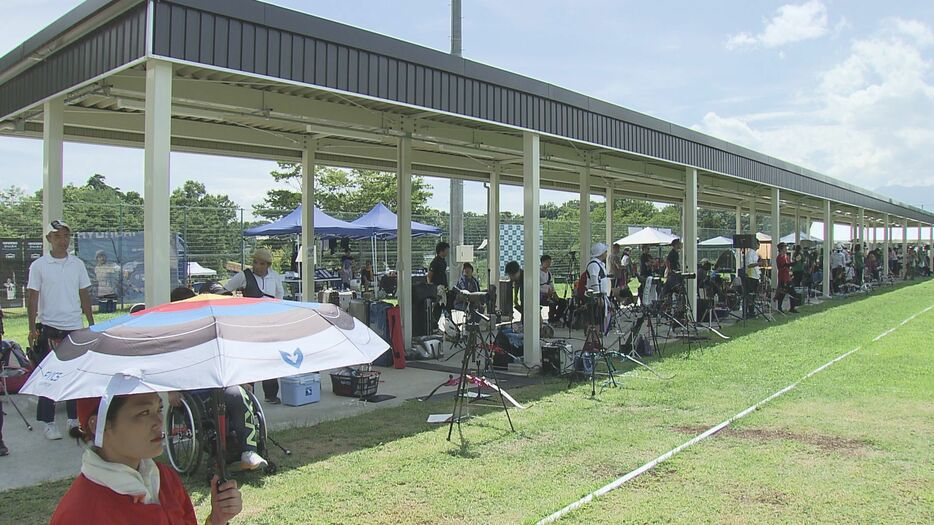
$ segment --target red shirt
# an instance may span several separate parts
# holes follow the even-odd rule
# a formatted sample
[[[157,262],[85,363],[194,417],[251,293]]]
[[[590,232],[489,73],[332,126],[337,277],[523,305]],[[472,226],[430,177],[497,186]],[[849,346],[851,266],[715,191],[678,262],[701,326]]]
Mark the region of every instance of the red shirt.
[[[779,254],[777,258],[778,274],[778,279],[779,283],[787,283],[791,281],[790,268],[792,265],[790,258],[787,253],[785,254]]]
[[[156,463],[160,473],[159,504],[134,503],[132,496],[119,494],[106,487],[90,481],[83,474],[78,476],[60,501],[50,521],[50,525],[92,524],[175,525],[197,525],[197,521],[191,501],[178,475],[166,465]]]

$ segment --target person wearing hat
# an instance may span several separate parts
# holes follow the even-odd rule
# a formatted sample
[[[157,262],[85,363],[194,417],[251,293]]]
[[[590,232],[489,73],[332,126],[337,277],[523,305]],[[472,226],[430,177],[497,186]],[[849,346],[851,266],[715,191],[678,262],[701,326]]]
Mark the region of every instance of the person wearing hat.
[[[591,259],[588,263],[586,268],[588,276],[587,283],[587,289],[594,292],[601,292],[601,281],[608,276],[606,262],[608,255],[608,248],[606,244],[602,243],[597,243],[591,247]],[[609,293],[609,289],[604,291]]]
[[[76,402],[79,424],[69,432],[72,436],[91,444],[82,455],[81,471],[60,501],[49,522],[53,525],[100,523],[178,524],[197,525],[198,521],[191,501],[179,476],[168,465],[152,461],[162,453],[165,436],[163,429],[163,408],[160,396],[154,393],[115,396],[109,403],[101,403],[101,398],[80,399]],[[242,511],[242,497],[235,481],[231,480],[219,485],[216,474],[210,484],[211,513],[203,523],[207,525],[224,525]]]
[[[61,220],[53,220],[46,228],[46,238],[51,248],[50,253],[44,255],[30,265],[27,287],[28,342],[40,362],[53,350],[55,345],[72,331],[84,328],[82,313],[90,326],[94,324],[90,292],[91,283],[84,261],[68,253],[72,234],[71,228]],[[55,404],[49,399],[40,397],[37,406],[37,420],[45,424],[44,434],[47,439],[54,440],[61,439],[62,435],[55,423]],[[69,400],[66,404],[68,418],[67,425],[69,429],[78,425],[74,402]]]
[[[248,268],[230,278],[223,288],[230,292],[241,290],[244,297],[257,298],[267,298],[282,299],[284,295],[284,288],[282,279],[278,273],[270,268],[272,261],[272,254],[267,248],[257,248],[252,255],[252,268]],[[277,404],[281,402],[278,396],[279,386],[277,379],[262,381],[265,401],[271,404]]]

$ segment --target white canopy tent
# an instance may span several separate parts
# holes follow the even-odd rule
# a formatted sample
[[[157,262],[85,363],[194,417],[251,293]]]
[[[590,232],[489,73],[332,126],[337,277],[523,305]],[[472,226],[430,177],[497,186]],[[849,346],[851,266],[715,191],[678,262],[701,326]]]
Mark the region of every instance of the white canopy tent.
[[[215,270],[201,266],[198,262],[188,262],[188,277],[210,277],[218,275]]]
[[[647,227],[639,231],[618,240],[614,243],[625,246],[642,245],[669,245],[673,241],[680,237],[649,227]]]
[[[706,247],[710,248],[717,247],[732,247],[733,243],[733,239],[723,236],[718,236],[713,238],[703,241],[698,244],[701,247]]]

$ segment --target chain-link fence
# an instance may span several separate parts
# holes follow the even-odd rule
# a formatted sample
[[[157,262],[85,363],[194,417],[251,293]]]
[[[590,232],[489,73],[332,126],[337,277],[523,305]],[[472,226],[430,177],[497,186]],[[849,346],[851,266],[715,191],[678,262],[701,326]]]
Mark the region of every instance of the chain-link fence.
[[[214,279],[222,282],[249,262],[249,255],[258,245],[270,248],[274,255],[273,267],[281,272],[297,271],[298,235],[265,238],[243,237],[245,210],[234,207],[174,207],[170,208],[172,280],[177,284]],[[143,249],[143,207],[139,205],[82,202],[64,204],[64,219],[76,232],[74,251],[87,264],[96,299],[131,303],[141,300],[144,287]],[[29,264],[42,253],[41,200],[25,199],[20,201],[0,203],[4,210],[0,220],[0,282],[4,282],[10,299],[5,305],[21,304]],[[589,255],[580,253],[580,223],[573,221],[541,219],[541,252],[553,256],[556,274],[570,273],[570,251],[578,257]],[[349,240],[358,270],[367,261],[374,261],[377,272],[395,268],[397,241]],[[449,220],[447,214],[415,215],[413,220],[441,228],[442,236],[426,236],[412,239],[412,259],[414,268],[427,268],[439,239],[449,240]],[[487,273],[487,249],[477,249],[487,237],[488,216],[468,213],[464,221],[465,244],[474,246],[476,274],[485,280]],[[521,259],[522,237],[522,219],[501,219],[502,231],[509,229],[518,235],[501,235],[501,251]],[[339,268],[342,251],[340,243],[323,242],[318,251],[318,266],[330,269]],[[605,223],[591,223],[592,243],[606,241]],[[701,228],[699,239],[732,235],[732,230]],[[614,224],[613,240],[629,235],[630,227],[647,225]],[[698,256],[715,260],[724,248],[702,249]],[[327,212],[334,217],[346,221],[356,220],[361,213]],[[672,233],[681,234],[677,227]]]

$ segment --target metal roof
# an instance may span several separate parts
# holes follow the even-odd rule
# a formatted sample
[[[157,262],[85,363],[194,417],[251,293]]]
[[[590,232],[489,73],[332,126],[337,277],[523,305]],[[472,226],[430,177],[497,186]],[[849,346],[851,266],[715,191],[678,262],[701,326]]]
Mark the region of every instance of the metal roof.
[[[714,177],[727,177],[744,184],[777,187],[787,192],[931,223],[933,214],[824,175],[671,123],[524,76],[361,29],[253,0],[160,0],[152,3],[151,56],[172,60],[192,78],[210,79],[239,76],[264,79],[263,92],[279,81],[275,92],[308,97],[311,89],[321,101],[331,92],[334,103],[356,106],[491,132],[531,130],[542,133],[545,141],[576,145],[581,151],[618,153],[620,158],[635,158],[660,165],[693,166]],[[130,65],[147,55],[148,2],[89,0],[1,59],[0,67],[0,118],[21,117],[24,110],[48,97]],[[279,131],[301,134],[301,125]],[[249,90],[248,80],[237,85]]]

